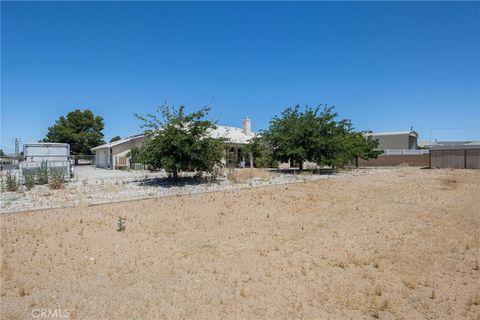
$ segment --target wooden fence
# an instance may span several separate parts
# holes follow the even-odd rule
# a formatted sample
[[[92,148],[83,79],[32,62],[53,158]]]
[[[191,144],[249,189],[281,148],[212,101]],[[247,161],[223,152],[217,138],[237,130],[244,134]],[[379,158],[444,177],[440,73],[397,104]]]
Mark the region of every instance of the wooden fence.
[[[448,149],[434,149],[430,150],[430,168],[446,168],[469,169],[480,169],[480,147],[477,149],[472,148],[468,148],[460,149],[462,148]]]

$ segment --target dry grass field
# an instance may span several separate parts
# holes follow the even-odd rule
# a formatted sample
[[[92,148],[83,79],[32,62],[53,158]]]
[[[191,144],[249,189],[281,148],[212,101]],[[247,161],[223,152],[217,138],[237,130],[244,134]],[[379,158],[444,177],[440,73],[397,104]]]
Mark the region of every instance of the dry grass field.
[[[69,319],[422,319],[480,319],[480,171],[460,170],[424,170],[416,168],[404,168],[372,175],[349,176],[312,182],[236,191],[144,200],[103,205],[7,214],[1,215],[1,319],[33,319],[32,311],[40,309],[68,309]],[[126,230],[116,231],[119,216],[125,218]]]

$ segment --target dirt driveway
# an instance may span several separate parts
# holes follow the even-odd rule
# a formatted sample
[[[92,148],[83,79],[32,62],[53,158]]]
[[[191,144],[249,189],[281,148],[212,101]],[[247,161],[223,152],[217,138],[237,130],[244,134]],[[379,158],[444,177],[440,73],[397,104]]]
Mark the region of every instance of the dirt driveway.
[[[351,176],[282,186],[136,201],[113,204],[8,214],[1,215],[1,319],[31,319],[42,309],[67,313],[70,319],[399,319],[480,319],[480,212],[480,171],[458,170],[426,170],[407,168],[373,175]],[[126,230],[116,231],[119,216],[125,218]]]

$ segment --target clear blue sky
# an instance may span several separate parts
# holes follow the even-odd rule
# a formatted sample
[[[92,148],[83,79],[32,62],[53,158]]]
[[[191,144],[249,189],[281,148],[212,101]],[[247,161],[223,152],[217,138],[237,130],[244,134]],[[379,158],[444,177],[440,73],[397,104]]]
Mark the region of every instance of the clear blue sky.
[[[1,147],[8,152],[13,150],[12,137],[19,137],[25,142],[37,141],[45,136],[48,127],[60,116],[75,108],[88,108],[105,118],[105,141],[116,135],[126,136],[140,132],[132,112],[147,113],[166,100],[173,105],[185,105],[192,110],[208,103],[214,98],[211,116],[222,124],[240,127],[243,116],[250,116],[254,130],[265,128],[270,118],[288,106],[325,103],[333,104],[341,115],[351,119],[358,130],[390,131],[407,130],[412,126],[420,133],[420,140],[428,140],[432,128],[432,137],[443,140],[480,139],[480,3],[384,2],[356,3],[294,3],[276,2],[251,3],[69,2],[1,2]]]

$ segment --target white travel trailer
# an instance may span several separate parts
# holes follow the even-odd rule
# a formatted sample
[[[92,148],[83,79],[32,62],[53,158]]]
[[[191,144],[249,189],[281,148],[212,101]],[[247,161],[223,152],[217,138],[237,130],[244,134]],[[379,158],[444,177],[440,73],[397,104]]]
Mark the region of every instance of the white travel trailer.
[[[22,180],[26,174],[30,174],[35,175],[43,162],[47,164],[48,169],[62,170],[67,181],[74,175],[74,163],[70,156],[70,145],[66,143],[30,143],[24,145],[24,160],[19,165],[19,179]]]

